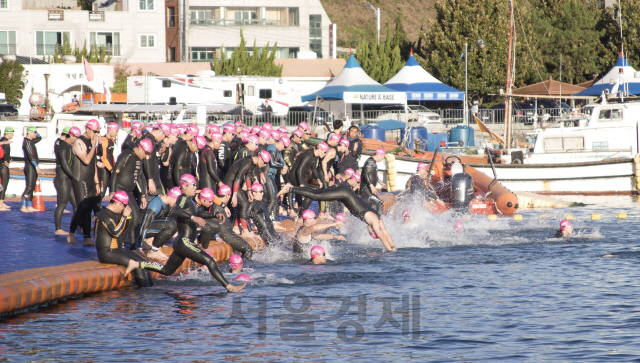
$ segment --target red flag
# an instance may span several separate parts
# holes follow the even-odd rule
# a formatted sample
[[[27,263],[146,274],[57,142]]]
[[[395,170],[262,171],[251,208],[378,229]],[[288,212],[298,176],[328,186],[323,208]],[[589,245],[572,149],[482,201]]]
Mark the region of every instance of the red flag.
[[[349,50],[351,56],[352,53],[352,49],[350,45],[350,52]]]
[[[82,58],[83,62],[85,74],[88,82],[93,81],[94,77],[94,73],[88,62],[85,57]]]

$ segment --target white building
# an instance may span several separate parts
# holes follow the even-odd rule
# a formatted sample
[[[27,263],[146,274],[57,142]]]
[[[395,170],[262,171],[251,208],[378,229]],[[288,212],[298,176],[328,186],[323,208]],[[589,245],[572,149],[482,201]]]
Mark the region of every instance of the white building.
[[[242,30],[250,52],[255,39],[257,47],[273,46],[277,42],[277,58],[330,58],[330,29],[331,22],[319,0],[244,0],[240,2],[232,0],[188,0],[188,18],[186,43],[190,61],[210,61],[221,58],[223,46],[229,57],[235,47],[240,46],[240,31]]]
[[[94,45],[105,48],[106,54],[112,56],[112,62],[123,60],[130,62],[165,62],[165,4],[163,0],[111,0],[94,2],[94,11],[85,11],[78,7],[76,0],[0,0],[0,54],[11,54],[35,57],[44,59],[54,54],[56,45],[61,46],[65,38],[69,39],[71,47],[83,48],[86,41],[87,47]]]

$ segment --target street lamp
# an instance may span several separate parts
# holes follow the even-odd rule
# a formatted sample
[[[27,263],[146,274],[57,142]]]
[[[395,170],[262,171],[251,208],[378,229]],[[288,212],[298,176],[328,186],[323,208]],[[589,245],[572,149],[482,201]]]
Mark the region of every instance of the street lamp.
[[[483,39],[479,39],[476,46],[473,47],[469,50],[467,42],[464,45],[466,50],[461,54],[460,59],[464,56],[465,62],[465,92],[463,112],[464,112],[463,118],[464,122],[468,125],[469,124],[468,113],[468,66],[467,55],[468,51],[476,49],[477,48],[484,49],[486,44]]]
[[[380,38],[380,8],[376,9],[370,4],[365,5],[376,13],[377,19],[377,43],[379,46]]]

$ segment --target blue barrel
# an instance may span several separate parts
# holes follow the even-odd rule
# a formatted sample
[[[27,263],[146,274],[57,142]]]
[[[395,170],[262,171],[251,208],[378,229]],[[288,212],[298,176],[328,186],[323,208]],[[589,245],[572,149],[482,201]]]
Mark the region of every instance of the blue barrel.
[[[474,130],[472,127],[465,125],[458,125],[450,130],[450,142],[457,142],[462,141],[464,146],[475,146],[474,134]]]
[[[363,138],[372,139],[378,140],[384,142],[385,140],[385,129],[379,126],[375,125],[365,125],[360,128]]]
[[[411,127],[407,141],[407,148],[413,150],[415,149],[415,144],[414,140],[418,139],[421,140],[421,150],[426,150],[428,142],[428,135],[431,133],[424,127]],[[405,129],[401,129],[401,141],[404,140],[405,133]]]
[[[429,146],[428,151],[433,152],[439,147],[441,142],[445,142],[445,146],[448,141],[448,135],[445,133],[432,133],[429,138]]]

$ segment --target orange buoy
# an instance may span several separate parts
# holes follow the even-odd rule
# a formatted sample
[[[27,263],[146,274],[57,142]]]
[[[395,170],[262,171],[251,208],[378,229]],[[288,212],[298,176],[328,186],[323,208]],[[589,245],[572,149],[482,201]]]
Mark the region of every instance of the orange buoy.
[[[40,181],[38,177],[36,184],[33,199],[33,208],[39,211],[46,211],[40,185]]]

